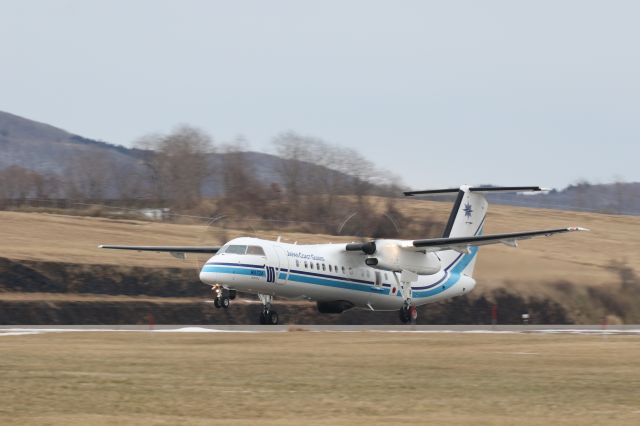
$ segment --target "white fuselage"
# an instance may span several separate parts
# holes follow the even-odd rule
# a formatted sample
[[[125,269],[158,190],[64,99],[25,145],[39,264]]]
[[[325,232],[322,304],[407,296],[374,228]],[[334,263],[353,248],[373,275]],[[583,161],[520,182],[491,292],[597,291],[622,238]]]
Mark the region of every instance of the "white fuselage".
[[[346,252],[344,244],[298,245],[252,238],[238,238],[227,243],[220,252],[209,259],[200,272],[200,280],[209,285],[220,285],[244,292],[269,295],[292,299],[304,299],[322,302],[348,301],[356,307],[377,310],[398,310],[406,300],[402,293],[401,273],[377,269],[364,264],[365,255],[360,252]],[[410,286],[412,304],[421,305],[465,294],[475,288],[475,280],[461,272],[476,257],[477,249],[473,248],[469,253],[454,256],[452,261],[442,263],[439,271],[428,275],[420,275]],[[229,245],[259,247],[264,254],[254,252],[242,254],[224,252]]]

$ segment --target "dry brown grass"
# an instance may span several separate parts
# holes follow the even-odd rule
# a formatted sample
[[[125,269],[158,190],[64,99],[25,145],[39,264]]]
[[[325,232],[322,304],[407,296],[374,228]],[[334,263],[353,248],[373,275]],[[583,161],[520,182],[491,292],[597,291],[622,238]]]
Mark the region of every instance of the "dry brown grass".
[[[515,281],[519,292],[536,291],[539,283],[568,280],[577,284],[596,285],[616,282],[617,278],[606,268],[613,258],[625,259],[636,272],[640,274],[640,265],[636,261],[640,256],[640,217],[635,217],[558,211],[491,205],[485,232],[492,233],[579,225],[591,229],[591,233],[577,233],[521,242],[518,250],[499,245],[481,249],[476,271],[476,276],[482,288],[486,289],[504,286],[506,281]],[[244,231],[209,228],[203,225],[185,225],[33,213],[0,212],[0,256],[17,259],[45,260],[76,263],[129,265],[155,267],[193,268],[206,259],[201,256],[183,262],[164,254],[122,252],[97,249],[100,243],[166,245],[220,244],[219,238],[247,235]],[[445,221],[450,208],[449,203],[402,199],[397,202],[398,210],[411,217],[431,217]],[[284,240],[304,243],[341,242],[353,241],[354,237],[341,237],[295,233],[282,233]],[[278,232],[259,232],[255,236],[276,239]],[[378,207],[382,209],[386,201],[378,200]]]
[[[114,333],[71,333],[8,337],[0,337],[0,387],[1,393],[0,424],[287,424],[367,424],[488,424],[553,425],[598,424],[636,425],[640,420],[640,361],[637,356],[638,337],[628,336],[524,335],[341,333],[314,333],[301,331],[293,333],[246,334]]]

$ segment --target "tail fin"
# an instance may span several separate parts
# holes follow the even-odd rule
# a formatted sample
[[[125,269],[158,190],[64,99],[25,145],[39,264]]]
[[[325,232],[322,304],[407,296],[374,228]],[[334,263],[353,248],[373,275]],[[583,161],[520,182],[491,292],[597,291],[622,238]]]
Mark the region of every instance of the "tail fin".
[[[544,191],[544,189],[537,187],[472,187],[464,185],[459,188],[404,192],[405,196],[428,195],[439,195],[453,193],[457,193],[457,197],[443,233],[443,238],[449,238],[482,235],[488,208],[488,203],[484,193],[511,192],[531,192]],[[457,262],[458,272],[471,277],[473,273],[477,254],[478,247],[472,247],[469,253],[460,253],[450,250],[439,253],[443,264],[447,266]]]

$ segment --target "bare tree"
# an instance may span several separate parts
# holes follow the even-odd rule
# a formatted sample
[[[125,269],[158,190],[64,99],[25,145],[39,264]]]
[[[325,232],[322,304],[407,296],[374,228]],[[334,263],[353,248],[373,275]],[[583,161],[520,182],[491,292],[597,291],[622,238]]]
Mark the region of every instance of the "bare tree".
[[[64,175],[64,179],[67,190],[67,196],[73,198],[79,199],[102,200],[109,197],[109,192],[112,186],[114,162],[112,158],[103,156],[97,156],[90,152],[81,151],[68,160]]]
[[[293,132],[287,132],[277,136],[273,141],[277,155],[283,159],[280,165],[279,171],[287,196],[291,202],[297,203],[305,187],[304,164],[302,163],[310,160],[311,152],[309,148],[313,141],[306,137],[297,134]]]
[[[148,135],[137,141],[136,145],[140,148],[150,150],[144,161],[150,172],[154,187],[153,191],[158,200],[172,203],[178,207],[185,208],[192,207],[202,199],[202,187],[205,180],[211,174],[209,156],[214,150],[211,138],[203,131],[191,126],[184,125],[177,128],[167,135]]]
[[[259,181],[254,171],[256,169],[247,157],[248,145],[244,139],[240,138],[232,143],[222,147],[220,160],[219,175],[224,192],[223,199],[223,210],[234,215],[238,214],[242,216],[251,215],[263,216],[265,208],[265,188]]]

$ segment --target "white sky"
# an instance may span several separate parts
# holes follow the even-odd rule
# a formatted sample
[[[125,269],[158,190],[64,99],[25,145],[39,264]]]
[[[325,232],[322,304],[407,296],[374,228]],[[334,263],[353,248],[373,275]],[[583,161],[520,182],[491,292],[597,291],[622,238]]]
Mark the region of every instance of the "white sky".
[[[158,1],[61,1],[3,0],[0,4],[0,109],[50,124],[84,136],[127,146],[146,133],[165,132],[181,122],[204,128],[220,143],[244,135],[255,150],[270,151],[270,140],[281,131],[292,130],[358,149],[375,163],[402,177],[406,183],[418,189],[463,183],[528,184],[561,187],[583,178],[600,183],[618,178],[640,182],[640,25],[640,2],[634,1],[300,1]]]

